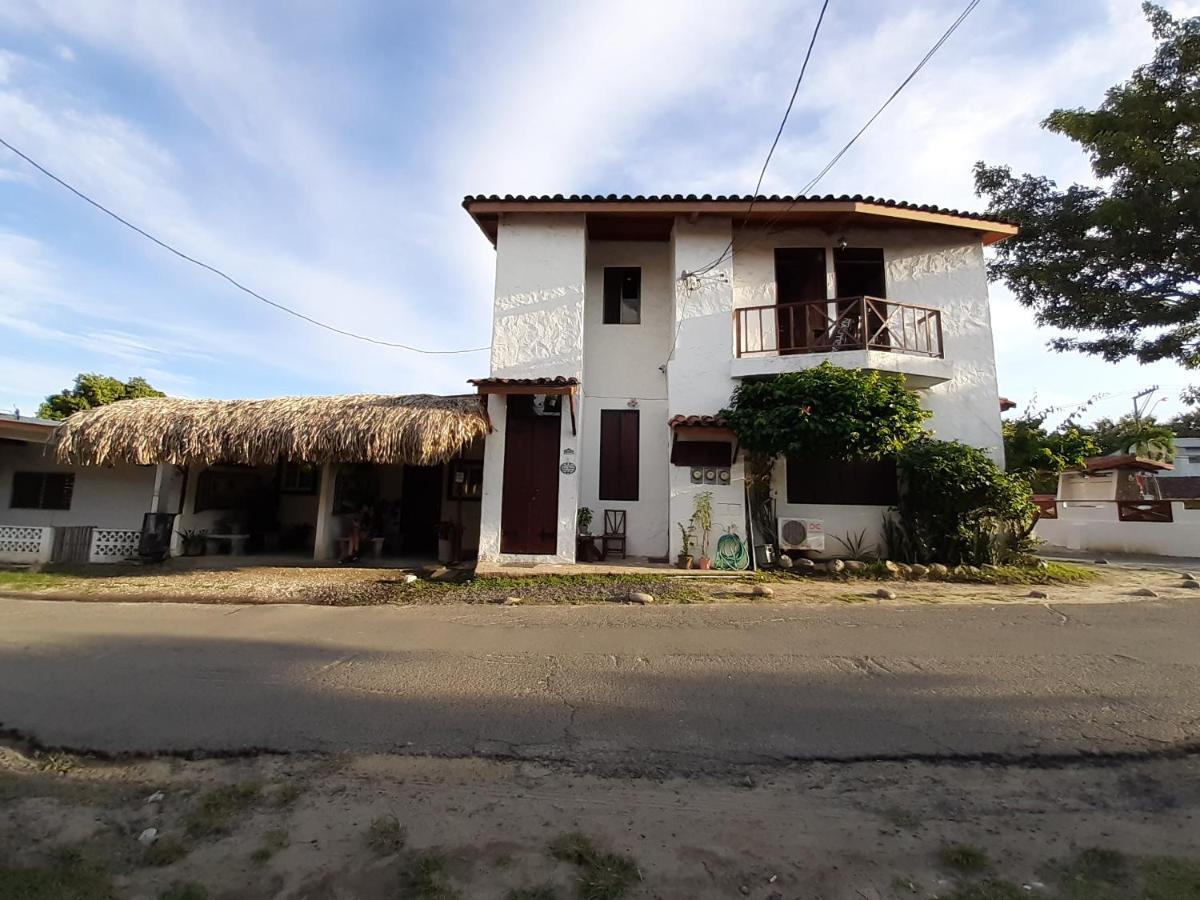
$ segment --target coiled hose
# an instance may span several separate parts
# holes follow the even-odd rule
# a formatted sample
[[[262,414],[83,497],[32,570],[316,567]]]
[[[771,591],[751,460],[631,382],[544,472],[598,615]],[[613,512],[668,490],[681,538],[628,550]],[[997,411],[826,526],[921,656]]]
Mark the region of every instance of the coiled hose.
[[[713,564],[716,569],[729,570],[744,570],[748,568],[749,562],[749,557],[747,549],[743,541],[738,535],[731,533],[726,533],[719,538],[716,545],[716,556]]]

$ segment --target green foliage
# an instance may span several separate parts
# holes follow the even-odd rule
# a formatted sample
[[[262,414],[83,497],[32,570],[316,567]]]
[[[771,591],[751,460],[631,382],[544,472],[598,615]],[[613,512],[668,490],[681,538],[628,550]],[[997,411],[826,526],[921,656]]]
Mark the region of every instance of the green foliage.
[[[983,451],[959,442],[923,438],[902,450],[897,460],[900,479],[899,521],[909,552],[909,562],[982,565],[1009,562],[1027,552],[1034,511],[1028,485],[1019,477],[1003,472]]]
[[[556,859],[573,864],[580,869],[577,884],[577,892],[581,900],[619,900],[641,877],[636,864],[629,856],[599,851],[587,836],[577,832],[562,834],[552,840],[549,846],[550,855]]]
[[[1099,455],[1103,452],[1092,435],[1069,420],[1052,431],[1048,431],[1044,424],[1048,411],[1026,411],[1020,417],[1003,421],[1006,470],[1025,478],[1037,493],[1055,493],[1058,474],[1066,469],[1081,466],[1086,458]]]
[[[73,386],[47,398],[39,407],[38,416],[45,419],[62,420],[74,413],[123,400],[147,397],[164,397],[164,393],[155,389],[142,377],[134,377],[123,383],[116,378],[95,373],[81,373],[76,378]]]
[[[78,856],[64,856],[45,866],[10,866],[0,863],[0,900],[111,900],[117,896],[109,875],[101,867],[82,861]]]
[[[698,529],[700,534],[698,545],[701,558],[708,558],[709,540],[713,524],[712,498],[714,494],[710,491],[705,491],[696,495],[694,499],[694,510],[691,522],[693,530]]]
[[[839,368],[827,362],[816,367],[760,381],[743,381],[734,392],[729,408],[722,411],[745,449],[771,457],[792,456],[827,459],[878,459],[892,455],[923,433],[922,424],[931,414],[922,408],[917,394],[905,386],[903,377],[898,374]]]
[[[991,866],[985,851],[977,846],[961,844],[949,844],[940,848],[938,852],[938,862],[943,868],[958,874],[970,875],[981,874],[989,870]]]
[[[1146,3],[1143,8],[1158,44],[1152,61],[1136,69],[1129,80],[1110,89],[1098,110],[1055,110],[1042,126],[1075,141],[1087,153],[1100,187],[1074,185],[1062,191],[1049,178],[1027,174],[1015,178],[1008,167],[976,163],[976,193],[988,198],[988,213],[1020,224],[1021,234],[1000,243],[989,274],[1005,282],[1023,304],[1034,309],[1039,323],[1069,330],[1099,332],[1096,337],[1055,339],[1051,345],[1057,350],[1074,349],[1115,360],[1133,356],[1144,362],[1170,358],[1188,367],[1200,366],[1200,167],[1197,163],[1200,139],[1195,123],[1200,120],[1200,17],[1176,20],[1159,7]]]
[[[369,848],[376,854],[382,856],[398,853],[405,845],[407,841],[407,830],[399,821],[395,815],[389,814],[376,819],[369,825],[366,837],[366,842]]]
[[[1104,454],[1131,453],[1147,458],[1169,460],[1174,457],[1174,436],[1170,427],[1157,423],[1153,418],[1145,417],[1136,420],[1131,414],[1113,420],[1105,418],[1096,421],[1087,431]]]
[[[246,782],[215,788],[206,793],[184,817],[185,828],[189,837],[198,838],[221,836],[230,833],[237,817],[250,811],[258,804],[261,798],[261,785],[257,782]]]

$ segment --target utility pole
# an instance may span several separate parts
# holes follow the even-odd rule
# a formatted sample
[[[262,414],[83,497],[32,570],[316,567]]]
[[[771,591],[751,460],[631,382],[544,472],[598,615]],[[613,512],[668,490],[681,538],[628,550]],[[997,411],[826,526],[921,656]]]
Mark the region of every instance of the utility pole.
[[[1152,395],[1159,389],[1159,385],[1153,385],[1133,395],[1133,419],[1136,424],[1140,424],[1142,414],[1146,411],[1146,404],[1139,405],[1139,401]]]

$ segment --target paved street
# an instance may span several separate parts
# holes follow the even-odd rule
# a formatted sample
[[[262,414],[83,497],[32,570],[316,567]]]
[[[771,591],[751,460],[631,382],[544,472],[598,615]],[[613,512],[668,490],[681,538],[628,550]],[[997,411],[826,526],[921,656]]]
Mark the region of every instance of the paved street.
[[[0,599],[0,726],[53,746],[109,751],[353,750],[559,759],[617,769],[687,771],[794,759],[1154,751],[1200,741],[1200,603],[1172,600],[1117,604],[949,606],[798,605],[348,608],[85,603]]]

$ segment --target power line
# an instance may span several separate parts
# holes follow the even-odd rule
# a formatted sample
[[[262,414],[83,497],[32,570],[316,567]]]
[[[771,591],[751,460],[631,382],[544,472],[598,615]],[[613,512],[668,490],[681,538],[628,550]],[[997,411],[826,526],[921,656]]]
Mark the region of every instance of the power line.
[[[736,234],[732,236],[729,243],[716,260],[698,268],[692,275],[704,274],[724,262],[732,250],[734,242],[746,226],[750,214],[758,197],[767,169],[779,142],[791,112],[808,65],[830,1],[824,0],[796,81],[785,111],[760,171],[751,199],[741,226]]]
[[[318,320],[266,297],[244,285],[223,271],[178,249],[170,244],[158,238],[101,204],[53,173],[1,137],[0,144],[28,163],[44,175],[92,206],[143,237],[180,258],[212,273],[222,278],[239,290],[272,307],[318,327],[343,336],[382,346],[406,350],[427,355],[447,355],[480,352],[490,349],[490,347],[450,350],[430,350],[374,338],[342,329]]]
[[[982,0],[970,0],[965,8],[909,74],[860,129],[808,183],[800,190],[801,196],[812,190],[884,111],[899,95],[933,57],[943,45],[980,3]]]
[[[803,188],[787,207],[768,221],[761,230],[763,236],[800,202],[840,160],[925,66],[983,0],[970,0],[967,5],[909,74],[859,130]],[[756,242],[752,240],[748,246]]]

